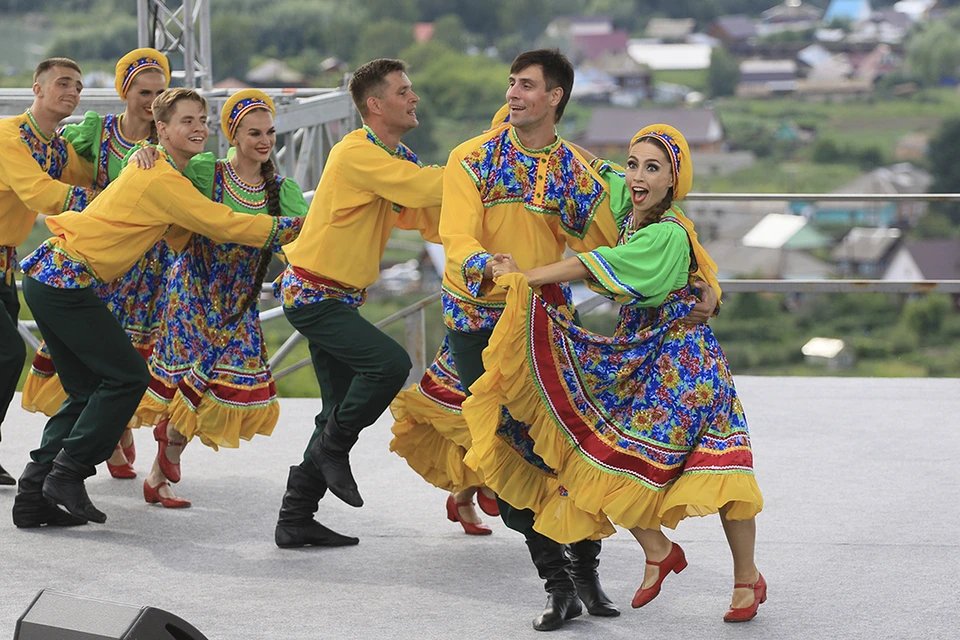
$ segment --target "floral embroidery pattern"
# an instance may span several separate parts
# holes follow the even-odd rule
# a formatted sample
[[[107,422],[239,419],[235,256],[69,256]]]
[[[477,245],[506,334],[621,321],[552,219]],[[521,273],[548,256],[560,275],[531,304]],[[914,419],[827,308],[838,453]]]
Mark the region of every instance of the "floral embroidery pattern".
[[[545,157],[531,154],[514,143],[508,127],[464,158],[461,163],[479,189],[481,200],[486,208],[501,204],[522,202],[528,210],[543,214],[558,216],[564,232],[577,238],[583,238],[598,208],[608,195],[604,187],[565,144],[560,144]],[[545,174],[537,180],[540,172]]]
[[[287,308],[298,308],[321,302],[325,300],[339,300],[351,308],[358,308],[365,302],[367,293],[365,289],[354,289],[342,287],[333,282],[311,277],[301,270],[288,266],[274,283],[274,295]]]
[[[55,245],[52,239],[46,241],[21,262],[21,268],[25,276],[30,277],[48,286],[64,289],[72,289],[87,288],[100,282],[93,274],[93,270],[84,262],[70,255]]]

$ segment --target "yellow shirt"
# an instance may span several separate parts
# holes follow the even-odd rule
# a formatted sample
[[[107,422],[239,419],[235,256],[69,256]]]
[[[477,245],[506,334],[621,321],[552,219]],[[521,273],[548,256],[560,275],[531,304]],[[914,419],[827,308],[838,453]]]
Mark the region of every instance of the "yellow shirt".
[[[438,230],[444,171],[441,167],[422,167],[414,153],[402,144],[396,151],[385,146],[367,126],[348,134],[332,148],[298,240],[285,247],[284,252],[291,266],[352,289],[364,289],[379,278],[379,265],[393,227],[418,230],[425,240],[440,242]]]
[[[88,273],[101,282],[108,282],[124,274],[163,236],[178,251],[184,247],[192,232],[206,236],[218,243],[232,242],[274,250],[294,238],[299,231],[301,218],[238,213],[203,196],[180,172],[164,152],[156,166],[148,171],[131,164],[81,213],[69,212],[45,220],[55,235],[21,263],[25,274],[46,284],[61,288],[77,288],[92,285]]]
[[[80,210],[94,197],[93,186],[94,166],[77,155],[70,143],[56,133],[51,139],[42,133],[28,110],[19,116],[0,120],[0,247],[15,247],[27,239],[38,214],[55,215],[67,210]],[[0,274],[12,268],[12,264],[0,264]],[[12,251],[0,253],[0,261],[6,262],[2,256],[12,256]]]
[[[524,149],[511,125],[506,124],[458,146],[450,155],[445,176],[440,230],[446,257],[443,285],[445,323],[451,328],[464,331],[492,328],[505,301],[505,290],[486,281],[481,289],[482,274],[487,260],[495,253],[511,253],[521,269],[528,269],[560,261],[567,245],[579,252],[617,244],[618,228],[610,204],[609,187],[589,163],[559,138],[547,148],[536,150]]]

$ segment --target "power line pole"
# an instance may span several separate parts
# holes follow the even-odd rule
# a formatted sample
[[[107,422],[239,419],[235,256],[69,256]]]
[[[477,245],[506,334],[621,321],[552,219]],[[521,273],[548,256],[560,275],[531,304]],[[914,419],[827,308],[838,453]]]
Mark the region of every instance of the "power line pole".
[[[183,86],[210,91],[213,87],[210,23],[210,0],[137,0],[138,18],[138,46],[155,48],[167,55],[171,63],[172,77],[182,79]]]

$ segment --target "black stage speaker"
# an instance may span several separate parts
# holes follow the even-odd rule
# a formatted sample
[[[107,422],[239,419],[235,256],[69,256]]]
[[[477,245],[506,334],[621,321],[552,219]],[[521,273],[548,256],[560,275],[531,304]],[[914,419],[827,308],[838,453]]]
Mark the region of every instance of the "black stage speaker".
[[[14,640],[208,640],[204,635],[187,622],[172,614],[159,609],[118,603],[68,594],[44,589],[39,592],[23,615],[17,621]]]

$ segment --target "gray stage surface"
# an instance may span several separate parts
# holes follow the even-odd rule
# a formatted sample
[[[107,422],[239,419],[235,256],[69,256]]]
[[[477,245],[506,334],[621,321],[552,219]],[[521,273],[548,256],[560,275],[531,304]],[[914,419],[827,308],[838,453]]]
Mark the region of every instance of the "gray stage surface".
[[[357,511],[328,496],[321,504],[320,519],[334,529],[361,537],[360,546],[341,549],[278,550],[271,539],[288,466],[299,461],[319,400],[283,399],[281,421],[273,436],[216,453],[198,444],[185,452],[180,493],[194,501],[193,509],[174,511],[143,503],[141,485],[155,446],[149,431],[137,432],[139,480],[112,480],[104,468],[87,483],[94,502],[108,514],[108,523],[63,530],[16,530],[11,523],[14,489],[0,487],[0,638],[12,638],[16,619],[41,587],[168,610],[191,622],[212,639],[417,638],[543,638],[530,625],[544,603],[544,593],[520,536],[494,521],[492,537],[469,537],[444,517],[445,494],[422,481],[388,450],[390,419],[387,415],[363,434],[352,460],[367,505]],[[785,378],[740,377],[737,381],[752,432],[758,477],[767,504],[759,519],[758,563],[769,584],[769,599],[752,623],[728,626],[721,621],[732,587],[731,562],[717,517],[684,521],[673,536],[687,550],[688,570],[667,580],[657,601],[635,611],[628,604],[642,577],[643,556],[630,534],[622,531],[605,543],[601,567],[604,586],[625,612],[617,619],[578,618],[555,637],[635,638],[833,638],[958,638],[960,574],[960,380]],[[38,440],[43,419],[13,407],[5,423],[0,459],[17,476]]]

